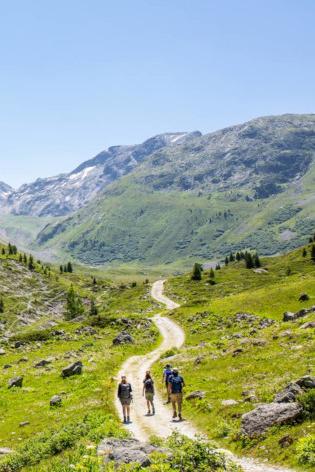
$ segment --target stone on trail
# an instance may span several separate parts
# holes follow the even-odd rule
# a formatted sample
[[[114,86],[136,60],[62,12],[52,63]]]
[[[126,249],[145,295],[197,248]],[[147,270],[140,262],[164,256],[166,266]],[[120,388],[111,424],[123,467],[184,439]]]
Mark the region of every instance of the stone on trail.
[[[78,375],[82,373],[82,370],[83,366],[81,361],[78,361],[71,364],[63,369],[61,374],[63,378],[69,377],[74,375]]]
[[[221,400],[223,401],[221,402],[222,406],[234,406],[238,404],[238,401],[237,401],[233,399],[229,399],[225,400]]]
[[[9,448],[5,447],[0,447],[0,456],[3,455],[9,454],[13,452],[13,450]]]
[[[8,387],[9,389],[15,387],[22,387],[23,382],[23,378],[22,376],[19,376],[12,378],[9,380]]]
[[[0,348],[0,355],[5,355],[6,353],[6,351],[2,348]]]
[[[302,411],[302,407],[297,402],[289,403],[277,403],[273,403],[260,405],[255,409],[247,413],[242,416],[242,426],[241,430],[243,434],[253,438],[262,434],[271,426],[284,424],[292,422],[298,418]]]
[[[97,450],[97,454],[104,457],[104,462],[105,464],[113,462],[118,466],[122,464],[136,463],[143,467],[149,467],[151,464],[150,454],[157,451],[166,453],[167,451],[153,446],[147,443],[144,443],[132,438],[123,439],[111,438],[105,438],[100,444]]]
[[[114,338],[113,343],[115,345],[126,344],[130,343],[130,344],[134,343],[134,341],[133,337],[129,334],[125,332],[120,332],[122,333],[118,334],[116,338]]]

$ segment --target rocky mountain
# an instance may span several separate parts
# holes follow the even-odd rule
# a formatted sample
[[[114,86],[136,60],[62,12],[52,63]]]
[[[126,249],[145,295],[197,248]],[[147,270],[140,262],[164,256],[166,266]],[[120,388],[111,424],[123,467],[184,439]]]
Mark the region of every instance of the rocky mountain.
[[[151,264],[168,264],[175,261],[185,261],[191,265],[191,258],[209,259],[219,257],[223,253],[243,247],[256,247],[261,253],[270,254],[303,244],[306,233],[312,230],[315,220],[314,192],[315,172],[315,115],[284,115],[273,117],[265,117],[202,136],[194,136],[182,143],[158,149],[144,159],[132,172],[113,182],[98,194],[87,206],[65,219],[46,226],[38,235],[36,244],[43,248],[58,248],[85,263],[102,264],[110,262],[134,261]]]
[[[82,207],[95,197],[99,191],[105,188],[114,181],[131,172],[148,156],[157,150],[186,142],[200,135],[199,131],[194,133],[166,133],[150,138],[140,145],[120,146],[114,146],[82,164],[70,173],[44,179],[40,178],[33,183],[24,185],[15,191],[10,188],[4,188],[3,199],[0,192],[0,203],[2,207],[0,211],[17,215],[42,216],[64,216]]]
[[[3,182],[0,182],[0,203],[1,205],[7,200],[8,196],[12,193],[13,189],[10,186]]]

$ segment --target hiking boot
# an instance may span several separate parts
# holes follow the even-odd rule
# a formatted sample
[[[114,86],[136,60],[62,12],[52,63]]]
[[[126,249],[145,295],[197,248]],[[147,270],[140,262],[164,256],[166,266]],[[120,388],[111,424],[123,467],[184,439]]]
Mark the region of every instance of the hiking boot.
[[[127,422],[127,420],[125,416],[124,415],[123,423],[126,424]]]
[[[152,415],[155,415],[155,408],[153,408],[152,413]]]
[[[182,420],[182,415],[180,414],[179,413],[178,417],[181,422]]]
[[[147,416],[151,415],[151,411],[149,410],[148,409]]]
[[[175,419],[176,419],[177,415],[176,411],[175,413],[174,411],[172,418]]]
[[[130,417],[128,415],[127,419],[127,423],[130,423]]]

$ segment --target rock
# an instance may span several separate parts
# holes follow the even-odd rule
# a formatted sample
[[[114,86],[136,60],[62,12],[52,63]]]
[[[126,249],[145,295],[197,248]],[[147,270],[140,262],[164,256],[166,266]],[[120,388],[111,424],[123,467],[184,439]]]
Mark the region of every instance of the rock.
[[[50,400],[50,406],[53,407],[57,406],[61,406],[62,402],[62,399],[60,395],[54,395]]]
[[[5,447],[4,447],[0,447],[0,456],[3,455],[10,454],[14,451],[9,448]]]
[[[23,421],[25,422],[20,422],[19,427],[24,427],[30,424],[30,422],[28,421]]]
[[[86,327],[82,327],[75,330],[75,333],[81,335],[93,335],[97,334],[97,332],[93,327],[89,326],[84,326]]]
[[[78,361],[71,364],[63,369],[61,374],[63,378],[69,377],[74,375],[78,375],[82,373],[82,370],[83,366],[81,361]]]
[[[114,337],[113,344],[115,345],[126,344],[130,343],[134,343],[134,341],[133,337],[129,334],[125,332],[121,332],[115,339]]]
[[[285,312],[283,315],[283,320],[284,322],[293,321],[295,318],[295,314],[292,312]]]
[[[304,293],[302,293],[299,298],[299,301],[308,301],[310,297],[309,296],[308,294]]]
[[[199,399],[203,399],[205,396],[205,392],[203,391],[194,391],[186,396],[186,400]]]
[[[226,400],[222,400],[221,404],[224,406],[234,406],[238,404],[238,401],[237,401],[233,399],[228,399]]]
[[[21,358],[16,362],[19,363],[23,363],[28,362],[29,359],[27,357],[23,357]]]
[[[275,322],[275,320],[268,318],[263,318],[259,323],[259,328],[262,329],[266,328],[273,325]]]
[[[296,402],[291,403],[273,403],[260,405],[255,409],[243,415],[242,416],[242,426],[241,430],[243,434],[253,438],[262,434],[270,427],[274,425],[279,425],[292,422],[298,418],[302,411],[302,407]]]
[[[293,439],[290,435],[285,435],[287,436],[282,437],[278,442],[280,446],[280,447],[284,448],[288,447],[293,444],[294,440]]]
[[[242,353],[243,351],[243,349],[239,348],[235,350],[234,350],[232,354],[233,357],[235,357]]]
[[[45,367],[45,366],[50,364],[51,362],[50,360],[46,359],[42,359],[42,360],[38,362],[33,366],[36,368],[38,368]]]
[[[302,329],[304,329],[315,328],[315,322],[307,322],[305,323],[299,327]]]
[[[3,367],[3,369],[7,369],[12,367],[13,366],[9,364],[5,364]]]
[[[23,342],[21,341],[16,341],[13,346],[15,347],[13,348],[19,348],[23,346]]]
[[[244,402],[249,402],[253,403],[257,402],[257,398],[255,394],[251,394],[249,395],[244,398]]]
[[[9,380],[8,387],[9,389],[15,387],[22,387],[23,382],[23,378],[22,376],[19,376],[12,378]]]
[[[98,447],[97,452],[98,456],[104,456],[104,462],[105,464],[113,462],[118,466],[124,464],[136,463],[143,467],[149,467],[151,464],[150,454],[154,452],[160,452],[167,453],[168,451],[158,448],[147,443],[144,443],[132,438],[123,439],[111,438],[107,438],[102,441]]]
[[[314,377],[307,375],[297,380],[295,383],[302,388],[307,389],[311,388],[315,388],[315,377]]]
[[[276,394],[274,398],[274,401],[278,403],[293,402],[297,400],[298,395],[299,395],[304,392],[303,391],[301,387],[295,383],[290,383],[283,391]]]
[[[254,346],[258,346],[262,347],[266,345],[267,344],[266,340],[262,339],[255,339],[251,341],[252,345]]]
[[[6,351],[2,348],[0,348],[0,355],[5,355],[6,353]]]
[[[194,365],[200,365],[202,362],[204,358],[203,356],[198,356],[194,361]]]

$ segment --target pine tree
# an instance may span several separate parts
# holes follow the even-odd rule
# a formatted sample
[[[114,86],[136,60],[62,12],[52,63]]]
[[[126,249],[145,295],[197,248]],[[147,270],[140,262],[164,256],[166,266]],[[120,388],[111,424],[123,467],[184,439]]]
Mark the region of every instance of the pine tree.
[[[313,244],[311,248],[311,259],[315,264],[315,245]]]
[[[80,298],[75,292],[73,287],[72,284],[67,294],[65,316],[67,320],[73,319],[74,318],[84,313],[84,308],[82,302]]]
[[[28,269],[31,271],[33,271],[35,269],[33,256],[31,255],[29,255],[28,265]]]
[[[229,263],[229,259],[226,255],[225,260],[225,265],[227,266]]]
[[[236,255],[236,260],[239,262],[241,258],[241,256],[239,252],[237,252]]]
[[[251,253],[247,252],[245,254],[245,260],[246,268],[248,269],[252,269],[254,266],[253,258]]]
[[[220,270],[221,268],[220,264],[218,263],[216,266],[216,270]]]
[[[261,264],[260,259],[257,253],[255,253],[255,255],[253,257],[253,262],[255,267],[257,268],[261,267]]]
[[[92,282],[94,286],[97,285],[97,282],[95,277],[93,277],[93,282]],[[145,281],[145,283],[149,283],[147,282]],[[146,280],[148,280],[147,278]]]
[[[231,262],[235,261],[235,257],[234,257],[233,253],[230,253],[229,260]]]
[[[0,313],[4,313],[4,302],[2,297],[0,297]]]
[[[303,248],[302,255],[302,257],[306,257],[307,256],[307,252],[306,248]]]
[[[67,265],[67,272],[72,273],[73,272],[73,268],[71,262],[68,262]]]
[[[8,254],[11,255],[13,254],[12,246],[10,242],[8,244]]]
[[[21,252],[19,255],[19,262],[22,263],[23,262],[23,258]]]
[[[64,273],[68,272],[67,267],[67,265],[64,265],[63,271]]]
[[[96,304],[95,305],[95,300],[92,298],[91,297],[90,304],[90,316],[96,316],[98,314],[98,310]]]
[[[215,274],[213,268],[211,268],[209,274],[209,278],[211,279],[215,278]]]
[[[23,257],[23,261],[26,266],[28,261],[26,254],[24,253]]]
[[[311,236],[309,239],[309,243],[312,243],[313,242],[313,238]]]
[[[201,265],[199,263],[195,263],[193,267],[193,269],[191,279],[196,281],[200,281],[202,277],[202,272]]]
[[[63,267],[61,264],[59,269],[60,273],[61,275],[63,272]]]
[[[6,254],[5,249],[6,248],[2,248],[2,252],[1,250],[3,256],[4,255]]]

